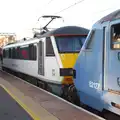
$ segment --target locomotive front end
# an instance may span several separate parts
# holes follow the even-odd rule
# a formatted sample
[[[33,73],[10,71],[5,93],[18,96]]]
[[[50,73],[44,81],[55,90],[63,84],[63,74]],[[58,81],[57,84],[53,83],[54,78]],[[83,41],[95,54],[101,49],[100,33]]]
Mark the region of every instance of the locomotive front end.
[[[74,72],[73,68],[76,61],[78,57],[78,55],[83,44],[85,40],[87,35],[69,35],[65,36],[58,36],[54,37],[56,38],[56,40],[58,51],[62,65],[64,67],[60,68],[60,76],[62,76],[63,77],[62,84],[73,84],[73,72]]]

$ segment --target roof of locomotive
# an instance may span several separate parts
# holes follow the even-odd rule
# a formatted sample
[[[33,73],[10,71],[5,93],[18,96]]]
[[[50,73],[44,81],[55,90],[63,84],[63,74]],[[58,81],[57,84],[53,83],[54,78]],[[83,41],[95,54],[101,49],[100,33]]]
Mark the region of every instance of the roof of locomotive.
[[[65,27],[61,27],[56,29],[43,34],[44,35],[39,35],[39,38],[51,36],[61,36],[64,35],[62,36],[67,35],[87,35],[89,33],[89,29],[83,28],[84,27],[72,26],[63,26]]]
[[[120,9],[119,9],[115,11],[110,13],[110,14],[107,15],[102,18],[98,21],[96,22],[101,23],[115,20],[120,19]]]
[[[39,38],[41,38],[53,36],[59,36],[63,35],[61,36],[68,35],[87,35],[89,32],[89,30],[85,28],[74,26],[64,26],[66,27],[61,27],[54,30],[48,32],[42,35],[39,35],[39,36],[35,38],[31,38],[27,40],[13,43],[9,44],[3,47],[5,48],[14,47],[12,46],[17,46],[21,45],[26,44],[34,43],[39,41]]]

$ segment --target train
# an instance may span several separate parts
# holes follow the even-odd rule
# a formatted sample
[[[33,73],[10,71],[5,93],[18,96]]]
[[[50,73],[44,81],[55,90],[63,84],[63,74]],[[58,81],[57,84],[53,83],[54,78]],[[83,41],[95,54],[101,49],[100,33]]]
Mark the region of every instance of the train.
[[[85,28],[74,26],[70,26],[62,27],[52,31],[48,31],[42,34],[36,34],[33,38],[20,42],[8,45],[3,48],[3,59],[2,70],[12,70],[18,73],[22,73],[22,75],[27,75],[37,78],[34,81],[37,86],[41,86],[49,91],[57,93],[63,97],[67,97],[68,100],[72,102],[76,102],[77,104],[89,106],[97,111],[102,112],[111,117],[113,114],[120,118],[120,72],[119,68],[120,64],[120,9],[105,16],[92,25],[91,31]]]
[[[113,114],[120,117],[120,9],[117,10],[105,16],[93,24],[92,28],[89,33],[81,49],[75,64],[73,68],[75,72],[74,73],[74,84],[77,90],[77,94],[79,97],[79,102],[83,104],[91,107],[101,112],[103,112],[110,116]]]
[[[34,38],[23,39],[19,41],[12,43],[10,43],[3,47],[3,60],[2,69],[5,70],[13,71],[20,77],[31,80],[30,81],[30,82],[42,88],[60,96],[64,97],[68,97],[68,89],[70,89],[73,84],[73,75],[72,70],[78,56],[80,50],[85,41],[87,36],[89,32],[89,30],[85,28],[76,26],[63,26],[50,31],[46,28],[45,26],[41,33],[35,33],[33,37]],[[58,16],[51,16],[52,19],[54,19]],[[33,78],[35,79],[30,79]]]

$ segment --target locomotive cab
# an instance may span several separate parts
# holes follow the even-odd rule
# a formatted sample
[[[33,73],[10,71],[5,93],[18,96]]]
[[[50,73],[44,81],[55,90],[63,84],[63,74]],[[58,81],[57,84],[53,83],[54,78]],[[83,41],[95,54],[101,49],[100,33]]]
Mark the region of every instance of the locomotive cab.
[[[63,89],[65,87],[69,88],[68,87],[73,84],[73,67],[80,51],[83,45],[88,34],[89,30],[81,27],[73,26],[64,26],[66,27],[57,28],[56,30],[50,31],[44,34],[41,37],[40,45],[38,46],[44,46],[42,47],[38,47],[40,48],[39,51],[43,51],[42,55],[41,53],[38,52],[39,56],[41,54],[42,56],[42,58],[37,57],[39,62],[38,65],[39,74],[46,77],[50,81],[51,79],[53,83],[54,81],[54,86],[58,85],[55,87],[54,88],[56,92],[58,88],[59,90],[57,91],[63,91],[60,89]],[[53,84],[52,87],[53,89]],[[41,74],[40,72],[41,70]]]
[[[106,110],[114,113],[118,115],[120,115],[120,10],[118,10],[104,17],[94,24],[86,39],[85,43],[82,48],[80,52],[74,68],[76,72],[76,78],[74,78],[74,83],[77,90],[80,101],[81,102],[91,107],[100,111]]]
[[[55,36],[55,38],[58,50],[58,53],[60,57],[60,59],[62,63],[62,68],[60,68],[60,76],[64,76],[64,78],[62,82],[64,84],[72,84],[73,82],[71,75],[72,77],[72,70],[74,69],[72,69],[78,56],[78,52],[79,54],[81,47],[82,49],[82,46],[85,41],[87,35],[68,35],[66,36]]]
[[[60,30],[59,31],[59,35],[56,31],[56,35],[55,33],[54,37],[57,49],[57,51],[59,58],[61,62],[60,71],[60,73],[62,84],[69,84],[67,85],[73,84],[73,77],[72,79],[73,73],[73,67],[75,63],[79,53],[84,43],[86,38],[89,31],[88,29],[78,27],[74,26],[68,26],[70,27],[65,27]],[[71,30],[73,31],[70,31]]]

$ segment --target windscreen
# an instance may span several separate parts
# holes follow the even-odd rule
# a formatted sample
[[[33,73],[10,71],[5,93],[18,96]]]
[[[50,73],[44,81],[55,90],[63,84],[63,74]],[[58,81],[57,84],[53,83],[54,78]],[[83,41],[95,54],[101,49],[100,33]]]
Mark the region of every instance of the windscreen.
[[[88,35],[84,36],[80,36],[76,35],[78,36],[59,36],[55,37],[57,46],[58,48],[59,53],[74,53],[79,52],[83,44],[84,43],[87,36]]]

